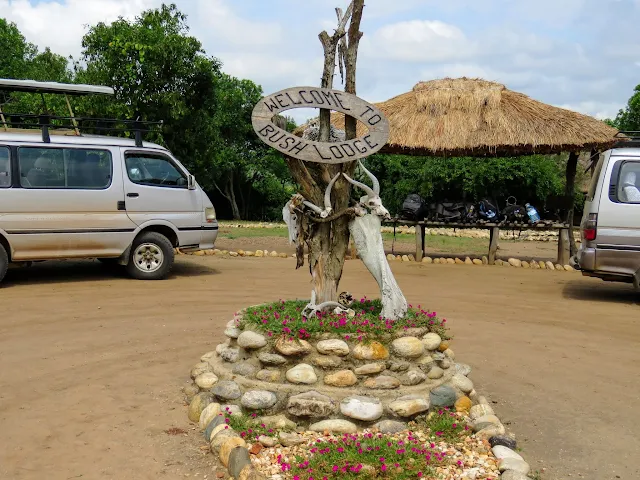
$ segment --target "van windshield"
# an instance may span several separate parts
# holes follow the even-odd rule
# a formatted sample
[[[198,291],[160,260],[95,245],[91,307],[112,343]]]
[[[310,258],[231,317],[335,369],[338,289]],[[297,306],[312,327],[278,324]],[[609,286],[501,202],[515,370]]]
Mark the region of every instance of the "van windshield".
[[[600,155],[596,166],[593,173],[586,200],[589,201],[594,201],[595,194],[602,168],[603,163],[604,155]]]

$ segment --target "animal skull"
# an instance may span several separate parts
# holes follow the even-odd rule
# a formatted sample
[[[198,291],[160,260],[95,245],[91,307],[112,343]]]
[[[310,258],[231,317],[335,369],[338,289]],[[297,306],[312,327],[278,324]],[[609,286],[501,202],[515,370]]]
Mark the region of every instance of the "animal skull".
[[[347,180],[355,186],[363,190],[367,195],[360,198],[360,205],[367,208],[372,213],[382,218],[389,219],[391,218],[389,211],[383,206],[380,196],[380,184],[376,177],[359,161],[359,164],[368,177],[372,180],[373,188],[372,188],[365,184],[352,179],[345,173],[342,174]]]

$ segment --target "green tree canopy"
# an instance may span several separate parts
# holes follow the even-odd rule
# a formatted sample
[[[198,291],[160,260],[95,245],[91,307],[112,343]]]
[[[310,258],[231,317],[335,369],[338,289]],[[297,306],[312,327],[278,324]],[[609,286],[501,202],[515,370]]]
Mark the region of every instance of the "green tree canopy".
[[[614,120],[609,120],[606,122],[620,130],[635,131],[640,131],[640,84],[634,88],[634,92],[624,109],[621,109]]]

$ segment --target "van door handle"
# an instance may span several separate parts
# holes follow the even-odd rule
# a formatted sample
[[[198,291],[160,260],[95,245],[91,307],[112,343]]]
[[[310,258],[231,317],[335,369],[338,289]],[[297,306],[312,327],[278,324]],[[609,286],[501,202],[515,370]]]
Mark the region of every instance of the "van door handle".
[[[131,198],[135,198],[139,197],[139,194],[137,193],[127,193],[127,197]]]

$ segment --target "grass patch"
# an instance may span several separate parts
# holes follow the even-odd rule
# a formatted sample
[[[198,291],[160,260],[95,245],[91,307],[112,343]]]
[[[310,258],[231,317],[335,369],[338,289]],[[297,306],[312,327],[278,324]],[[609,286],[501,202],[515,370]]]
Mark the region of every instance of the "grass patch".
[[[460,440],[460,438],[469,434],[469,428],[459,416],[448,408],[444,408],[437,411],[433,411],[429,413],[426,419],[426,426],[434,439],[446,441],[452,443]]]
[[[225,412],[225,422],[228,425],[244,439],[252,441],[263,435],[268,436],[274,436],[279,432],[286,432],[291,430],[287,428],[283,428],[273,429],[258,420],[259,414],[255,413],[248,415],[243,414],[239,415],[232,415],[228,412]]]
[[[276,338],[281,336],[293,339],[311,339],[326,333],[333,333],[348,341],[368,341],[375,340],[390,341],[397,332],[411,328],[425,328],[440,335],[442,339],[447,340],[451,338],[446,327],[446,320],[437,318],[436,313],[423,310],[420,306],[416,308],[410,307],[405,318],[395,321],[381,318],[382,305],[380,300],[368,300],[364,298],[359,301],[355,301],[351,307],[353,314],[318,313],[316,318],[304,319],[301,314],[308,301],[282,301],[249,308],[245,312],[240,326],[266,333],[267,337]]]
[[[411,434],[401,438],[375,433],[347,434],[340,438],[319,439],[314,447],[310,449],[308,458],[296,457],[296,463],[290,464],[280,459],[281,470],[286,473],[287,477],[296,480],[318,480],[339,478],[378,479],[393,478],[399,480],[423,478],[434,478],[437,467],[448,461],[444,453],[435,450],[435,444],[426,444]]]

